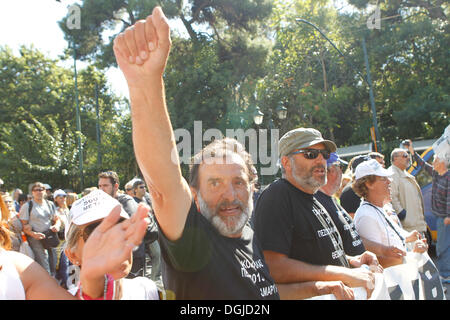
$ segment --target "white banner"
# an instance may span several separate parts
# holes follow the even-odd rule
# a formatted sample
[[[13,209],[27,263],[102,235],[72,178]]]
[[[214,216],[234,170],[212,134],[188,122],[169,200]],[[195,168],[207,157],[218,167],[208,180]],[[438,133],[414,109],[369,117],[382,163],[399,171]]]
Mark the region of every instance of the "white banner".
[[[421,254],[408,252],[403,264],[387,268],[384,270],[383,274],[376,274],[375,288],[369,300],[446,300],[442,284],[439,277],[439,273],[435,265],[427,253]],[[367,300],[367,294],[365,288],[354,288],[355,300]],[[335,295],[330,294],[310,298],[309,300],[336,300]]]

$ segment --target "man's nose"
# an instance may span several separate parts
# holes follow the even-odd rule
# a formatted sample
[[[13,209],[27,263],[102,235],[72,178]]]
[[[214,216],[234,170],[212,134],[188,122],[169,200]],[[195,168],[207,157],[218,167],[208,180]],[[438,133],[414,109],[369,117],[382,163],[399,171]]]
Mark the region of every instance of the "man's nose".
[[[225,183],[224,189],[222,195],[223,199],[232,201],[235,200],[236,196],[236,190],[232,183],[227,183],[226,185]]]

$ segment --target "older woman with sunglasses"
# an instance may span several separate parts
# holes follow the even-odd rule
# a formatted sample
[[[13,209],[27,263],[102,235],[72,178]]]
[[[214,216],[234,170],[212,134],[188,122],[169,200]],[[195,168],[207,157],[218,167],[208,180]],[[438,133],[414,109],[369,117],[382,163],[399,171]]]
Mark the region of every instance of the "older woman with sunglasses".
[[[75,297],[62,288],[39,264],[23,254],[9,250],[11,246],[10,233],[4,221],[0,221],[0,300],[31,299],[45,300],[68,299],[113,299],[113,283],[106,275],[111,274],[122,266],[124,262],[131,254],[133,248],[141,242],[146,231],[148,222],[146,219],[148,210],[143,206],[132,218],[117,224],[120,217],[120,206],[108,207],[108,212],[102,222],[92,233],[84,245],[84,249],[82,254],[83,268],[80,273],[80,281],[83,293]]]
[[[377,254],[378,259],[381,265],[386,268],[394,265],[401,264],[408,248],[415,252],[422,253],[427,251],[428,247],[425,239],[421,239],[419,232],[415,230],[410,233],[400,227],[387,213],[383,208],[390,200],[390,176],[392,176],[392,172],[383,168],[375,159],[361,163],[355,170],[355,180],[352,187],[356,193],[364,199],[356,212],[354,221],[357,231],[361,237],[366,248]],[[372,246],[370,242],[374,242],[378,246]]]
[[[80,267],[80,271],[84,269],[83,257],[85,245],[93,233],[107,216],[111,207],[120,206],[120,217],[122,221],[128,220],[129,216],[122,208],[117,200],[111,197],[101,190],[95,190],[74,203],[70,211],[69,218],[69,224],[65,231],[66,245],[65,254],[73,264]],[[114,283],[113,292],[113,298],[120,300],[159,300],[159,293],[155,283],[150,279],[143,277],[138,277],[131,279],[123,279],[129,274],[132,264],[132,253],[131,251],[124,261],[108,274],[108,279]],[[138,212],[143,212],[148,213],[149,207],[141,203],[138,207]],[[116,243],[116,239],[112,238],[111,241]],[[78,295],[82,292],[78,287]]]

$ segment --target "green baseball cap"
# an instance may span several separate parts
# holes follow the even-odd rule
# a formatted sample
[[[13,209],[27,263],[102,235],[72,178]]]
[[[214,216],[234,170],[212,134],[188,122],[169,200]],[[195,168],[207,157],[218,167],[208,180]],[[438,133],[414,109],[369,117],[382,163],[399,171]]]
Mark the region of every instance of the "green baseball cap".
[[[311,128],[298,128],[290,131],[283,135],[279,141],[278,150],[279,158],[286,156],[293,152],[294,150],[307,148],[316,144],[323,143],[326,149],[330,152],[335,152],[337,148],[334,142],[327,140],[323,139],[322,134],[318,130]]]

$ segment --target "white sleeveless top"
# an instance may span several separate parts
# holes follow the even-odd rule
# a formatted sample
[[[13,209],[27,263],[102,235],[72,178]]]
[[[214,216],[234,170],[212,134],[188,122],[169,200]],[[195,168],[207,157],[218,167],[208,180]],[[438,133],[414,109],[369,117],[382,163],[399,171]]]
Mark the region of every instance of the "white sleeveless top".
[[[14,264],[9,256],[8,252],[5,250],[0,248],[0,300],[25,300],[25,291],[19,275]]]

